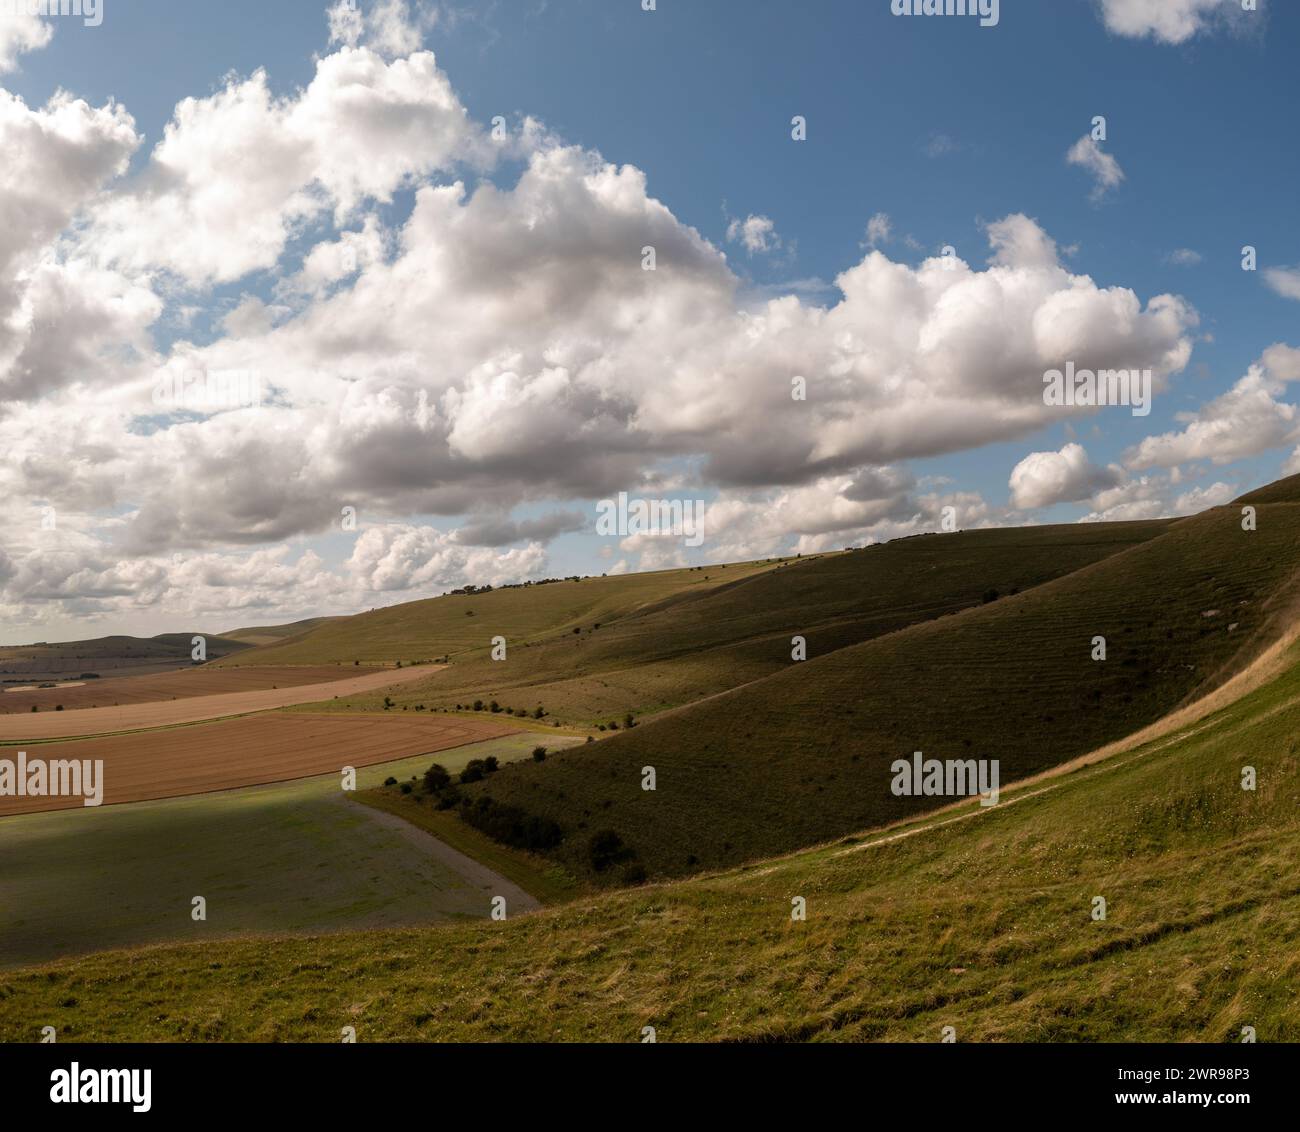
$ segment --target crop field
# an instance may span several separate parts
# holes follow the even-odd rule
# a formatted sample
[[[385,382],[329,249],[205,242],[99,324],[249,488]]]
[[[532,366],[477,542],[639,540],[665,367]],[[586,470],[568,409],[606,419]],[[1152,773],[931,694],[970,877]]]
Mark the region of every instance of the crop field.
[[[173,799],[104,808],[21,815],[0,819],[0,968],[115,947],[135,947],[180,940],[218,940],[253,932],[316,932],[368,927],[430,924],[487,914],[488,900],[481,888],[444,864],[422,843],[378,820],[371,808],[342,795],[336,767],[321,777]],[[494,755],[503,764],[526,757],[539,741],[558,749],[575,739],[518,733],[437,753],[436,760],[455,773],[471,759]],[[359,796],[392,776],[404,780],[423,773],[433,760],[423,754],[358,769]],[[541,896],[556,886],[516,855],[509,867],[511,879]],[[191,919],[191,899],[198,894],[207,899],[207,921]],[[0,974],[0,1017],[8,1017],[4,976]]]
[[[27,755],[51,763],[62,760],[103,761],[103,805],[183,796],[341,771],[344,766],[360,767],[443,750],[516,732],[520,728],[486,720],[410,714],[385,717],[269,713],[226,721],[36,746]],[[0,797],[0,816],[68,808],[87,809],[81,797]],[[16,760],[18,748],[0,748],[0,758]]]
[[[318,702],[338,696],[381,690],[420,678],[424,674],[417,670],[377,670],[359,676],[327,668],[325,674],[334,674],[336,679],[313,683],[283,682],[259,669],[253,688],[238,691],[67,711],[17,713],[0,719],[0,744],[49,739],[80,737],[174,726]]]
[[[64,688],[11,690],[0,691],[0,714],[28,714],[35,707],[38,712],[53,711],[60,705],[67,710],[108,707],[250,691],[295,687],[370,674],[374,670],[349,667],[345,670],[335,666],[285,667],[246,667],[234,669],[205,667],[189,668],[161,674],[88,680]]]

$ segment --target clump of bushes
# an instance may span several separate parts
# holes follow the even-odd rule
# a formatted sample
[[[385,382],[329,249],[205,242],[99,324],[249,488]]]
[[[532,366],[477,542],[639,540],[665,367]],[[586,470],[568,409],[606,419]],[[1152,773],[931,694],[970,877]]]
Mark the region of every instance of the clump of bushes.
[[[528,850],[543,850],[553,848],[563,839],[563,829],[551,819],[529,814],[520,807],[497,802],[486,795],[481,795],[471,803],[467,799],[461,803],[460,816],[470,825],[498,841],[513,847]]]

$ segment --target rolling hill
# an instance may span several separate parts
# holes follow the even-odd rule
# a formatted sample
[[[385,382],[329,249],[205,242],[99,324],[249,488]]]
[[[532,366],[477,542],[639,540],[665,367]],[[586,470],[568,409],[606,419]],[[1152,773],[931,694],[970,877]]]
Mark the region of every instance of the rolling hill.
[[[192,640],[196,633],[165,633],[151,638],[112,636],[89,640],[0,647],[0,679],[10,683],[32,680],[74,679],[86,672],[116,676],[157,673],[191,665]],[[248,648],[244,642],[219,636],[205,634],[207,654],[210,660],[228,656]]]
[[[1300,600],[1300,476],[1257,496],[1258,530],[1243,530],[1241,505],[1225,506],[1168,526],[1160,535],[1032,589],[784,667],[782,671],[541,764],[519,764],[468,790],[475,805],[500,804],[559,824],[565,836],[553,853],[569,869],[594,876],[590,841],[596,833],[616,833],[625,859],[659,877],[738,864],[907,817],[936,804],[936,799],[893,794],[891,763],[921,750],[928,758],[998,760],[1003,784],[1041,772],[1148,726],[1244,668],[1294,625]],[[646,767],[655,768],[655,790],[642,789]],[[1106,638],[1106,659],[1093,659],[1096,638]],[[935,536],[932,544],[960,546],[959,536]],[[600,874],[613,883],[623,874],[609,868]]]

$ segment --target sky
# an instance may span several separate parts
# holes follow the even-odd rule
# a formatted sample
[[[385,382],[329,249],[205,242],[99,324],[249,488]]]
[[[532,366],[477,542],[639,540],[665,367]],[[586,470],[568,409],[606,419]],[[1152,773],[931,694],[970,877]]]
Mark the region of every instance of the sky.
[[[0,0],[0,643],[242,627],[397,604],[461,587],[811,553],[948,528],[1139,519],[1196,513],[1300,468],[1300,251],[1296,213],[1300,5],[1245,0],[1003,0],[974,15],[910,13],[906,0],[551,0],[160,3],[108,0],[77,13],[28,14],[25,0]],[[1151,397],[1103,406],[1051,398],[1049,374],[1105,369],[1148,375]]]

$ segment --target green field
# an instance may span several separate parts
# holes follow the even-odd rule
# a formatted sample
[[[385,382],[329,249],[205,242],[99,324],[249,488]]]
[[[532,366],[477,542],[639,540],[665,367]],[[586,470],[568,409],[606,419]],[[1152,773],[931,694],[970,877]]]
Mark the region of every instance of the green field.
[[[417,845],[375,821],[363,806],[343,798],[337,774],[294,782],[163,801],[8,817],[0,820],[0,967],[103,949],[172,940],[211,939],[252,932],[310,931],[421,923],[488,914],[483,897]],[[371,790],[389,776],[405,779],[423,772],[434,759],[450,769],[460,769],[469,759],[494,754],[503,762],[528,756],[539,736],[521,734],[357,771],[359,791]],[[192,922],[189,902],[197,894],[207,898],[208,921]],[[532,892],[526,868],[517,868],[510,879]],[[536,895],[546,896],[555,887],[538,874]],[[548,735],[543,740],[555,748],[571,741]]]
[[[0,976],[0,1039],[32,1041],[43,1024],[58,1026],[61,1040],[339,1040],[341,1026],[356,1026],[359,1040],[640,1040],[643,1026],[655,1026],[659,1040],[936,1041],[952,1025],[959,1041],[1239,1041],[1246,1025],[1264,1042],[1300,1040],[1300,884],[1294,869],[1300,854],[1300,654],[1285,676],[1181,735],[1003,798],[1005,804],[967,819],[919,821],[904,839],[852,838],[749,868],[591,897],[507,922],[173,947],[96,957]],[[1258,790],[1241,789],[1243,764],[1257,768]],[[807,922],[792,922],[791,901],[806,898]],[[1096,895],[1108,901],[1105,921],[1090,916]]]

